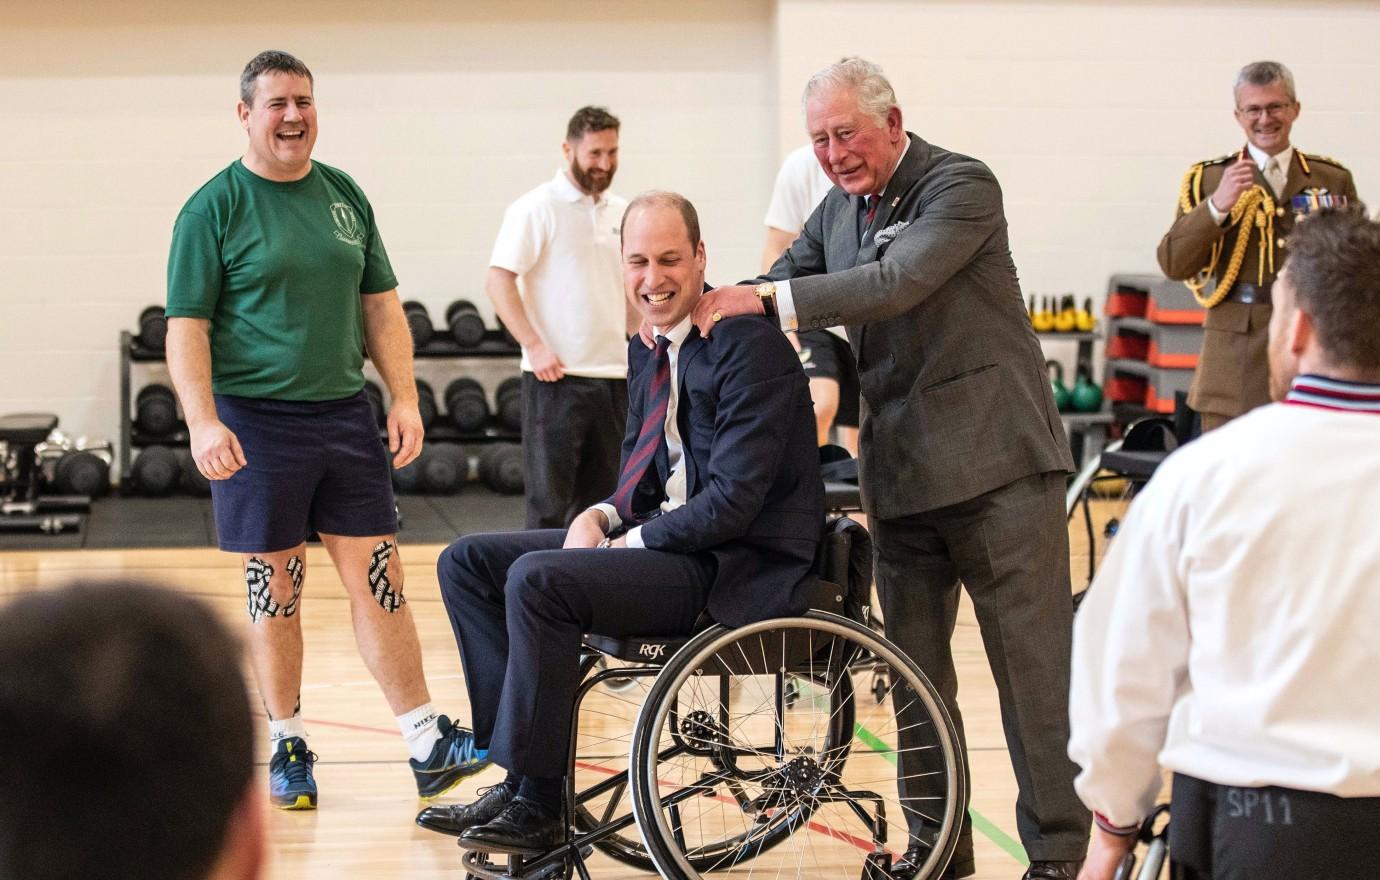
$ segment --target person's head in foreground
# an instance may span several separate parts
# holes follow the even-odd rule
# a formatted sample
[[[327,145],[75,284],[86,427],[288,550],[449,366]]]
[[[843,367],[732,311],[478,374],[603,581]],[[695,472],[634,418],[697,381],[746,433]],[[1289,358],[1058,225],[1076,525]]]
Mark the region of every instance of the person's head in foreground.
[[[1288,259],[1274,286],[1268,350],[1272,397],[1278,401],[1286,395],[1295,376],[1312,373],[1346,381],[1380,383],[1380,223],[1368,219],[1362,211],[1342,210],[1315,214],[1299,224],[1289,238]]]
[[[637,196],[626,210],[622,226],[622,255],[625,292],[633,306],[648,324],[662,331],[672,329],[691,312],[703,293],[706,253],[695,208],[685,197],[675,193],[654,191]]]
[[[28,880],[67,880],[84,877],[178,880],[246,880],[261,876],[263,859],[262,800],[250,791],[253,755],[249,701],[241,674],[239,645],[206,604],[173,591],[116,583],[92,583],[22,596],[0,610],[0,830],[0,877]]]

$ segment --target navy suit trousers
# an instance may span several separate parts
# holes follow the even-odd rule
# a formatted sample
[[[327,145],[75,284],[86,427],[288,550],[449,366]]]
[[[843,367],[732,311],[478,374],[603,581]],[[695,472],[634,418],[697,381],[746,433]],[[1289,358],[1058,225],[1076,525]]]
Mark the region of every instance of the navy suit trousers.
[[[460,651],[471,704],[476,745],[489,749],[493,763],[520,774],[545,778],[561,777],[567,773],[572,710],[580,679],[578,661],[583,633],[612,636],[688,634],[705,606],[717,564],[708,553],[683,554],[643,549],[561,549],[566,531],[554,530],[477,534],[458,539],[440,555],[438,571],[442,595]]]

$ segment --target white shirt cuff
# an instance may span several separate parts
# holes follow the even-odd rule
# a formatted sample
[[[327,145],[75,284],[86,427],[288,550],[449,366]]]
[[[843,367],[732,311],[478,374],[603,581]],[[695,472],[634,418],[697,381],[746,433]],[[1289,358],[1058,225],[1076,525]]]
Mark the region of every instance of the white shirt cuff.
[[[645,549],[645,545],[642,540],[641,533],[642,526],[637,526],[627,532],[624,537],[628,548],[639,549]]]
[[[1228,215],[1218,210],[1209,197],[1208,202],[1208,206],[1210,214],[1214,222],[1215,223],[1220,226],[1227,217]]]
[[[798,331],[798,322],[789,280],[784,280],[775,283],[775,295],[779,321],[783,331]]]
[[[617,529],[621,524],[621,519],[613,506],[605,503],[597,503],[588,509],[597,511],[605,515],[609,524],[607,534]]]

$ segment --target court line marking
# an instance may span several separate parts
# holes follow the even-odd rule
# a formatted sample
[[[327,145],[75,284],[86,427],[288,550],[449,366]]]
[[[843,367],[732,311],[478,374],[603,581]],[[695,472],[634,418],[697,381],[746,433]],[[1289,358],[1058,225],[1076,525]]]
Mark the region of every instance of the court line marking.
[[[1029,859],[1021,843],[1007,834],[998,826],[978,811],[970,806],[969,813],[974,828],[980,832],[1017,861],[1028,867]],[[897,761],[894,749],[861,724],[855,722],[855,733],[861,741],[880,754],[892,765],[896,765]]]
[[[1014,859],[1028,867],[1029,859],[1022,845],[979,811],[970,806],[969,813],[974,828],[985,836]],[[894,749],[861,724],[855,722],[855,733],[860,740],[894,766],[897,761]],[[304,723],[336,728],[401,737],[400,731],[319,719],[304,719]],[[262,712],[254,712],[257,717],[267,718]]]

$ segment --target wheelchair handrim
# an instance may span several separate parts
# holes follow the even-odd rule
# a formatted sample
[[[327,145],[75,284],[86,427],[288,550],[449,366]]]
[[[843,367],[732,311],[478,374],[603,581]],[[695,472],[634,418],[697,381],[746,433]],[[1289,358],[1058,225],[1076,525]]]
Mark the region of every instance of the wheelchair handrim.
[[[664,876],[695,877],[699,875],[679,847],[662,844],[673,836],[657,797],[644,797],[646,791],[658,791],[657,763],[646,758],[653,753],[670,711],[670,702],[664,698],[668,692],[676,692],[693,675],[699,664],[736,640],[769,630],[808,629],[861,643],[895,669],[908,673],[919,686],[912,689],[930,717],[943,724],[943,735],[938,737],[947,770],[945,784],[946,804],[935,847],[917,873],[918,877],[936,876],[951,857],[958,840],[958,826],[966,800],[966,784],[956,731],[934,688],[917,665],[886,639],[852,620],[828,612],[810,611],[805,617],[769,619],[734,629],[719,624],[697,635],[667,662],[665,669],[676,669],[676,674],[657,677],[638,716],[630,756],[630,778],[642,777],[642,784],[633,786],[633,811],[644,846]],[[661,864],[663,858],[672,864]]]

